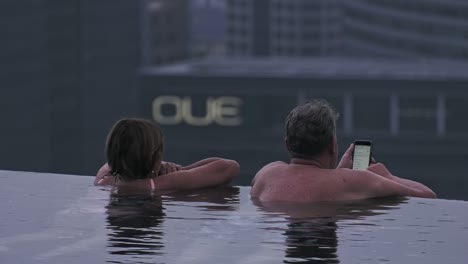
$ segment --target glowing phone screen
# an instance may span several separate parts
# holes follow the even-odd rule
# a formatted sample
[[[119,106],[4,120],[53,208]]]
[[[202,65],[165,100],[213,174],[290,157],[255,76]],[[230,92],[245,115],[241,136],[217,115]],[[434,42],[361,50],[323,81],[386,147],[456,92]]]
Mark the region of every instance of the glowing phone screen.
[[[365,170],[368,168],[369,164],[371,150],[371,146],[369,145],[355,145],[353,161],[353,169],[356,170]]]

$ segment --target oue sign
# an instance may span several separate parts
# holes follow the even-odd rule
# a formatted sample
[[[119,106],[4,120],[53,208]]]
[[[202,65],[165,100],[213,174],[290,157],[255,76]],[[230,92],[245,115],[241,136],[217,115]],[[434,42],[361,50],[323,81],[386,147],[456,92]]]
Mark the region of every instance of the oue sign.
[[[192,102],[192,98],[187,96],[184,97],[168,95],[156,97],[153,101],[152,106],[153,119],[162,125],[178,125],[183,123],[194,126],[208,126],[214,124],[222,126],[238,126],[242,123],[242,119],[240,115],[240,108],[243,102],[241,98],[229,96],[213,97],[208,97],[205,101],[205,114],[195,116],[193,112]],[[163,107],[173,109],[170,114],[166,113],[163,113]]]

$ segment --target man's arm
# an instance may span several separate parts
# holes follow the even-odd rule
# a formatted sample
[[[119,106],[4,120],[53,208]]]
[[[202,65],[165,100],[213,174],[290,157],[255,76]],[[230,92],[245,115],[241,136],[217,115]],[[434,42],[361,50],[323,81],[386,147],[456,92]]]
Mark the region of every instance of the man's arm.
[[[424,193],[428,196],[432,196],[428,198],[435,198],[437,197],[435,193],[428,187],[421,183],[414,181],[397,177],[397,176],[392,175],[384,165],[380,163],[376,163],[378,164],[373,164],[369,166],[368,170],[386,178],[393,181],[410,188],[418,190]]]
[[[229,183],[240,171],[239,165],[236,161],[224,159],[220,159],[206,163],[205,165],[196,166],[191,169],[178,171],[160,176],[155,178],[155,182],[158,189],[163,190],[185,190],[210,187],[223,185]]]
[[[406,196],[426,198],[436,198],[435,194],[431,191],[429,191],[425,188],[420,188],[417,186],[408,186],[401,183],[382,176],[370,171],[351,171],[350,169],[346,176],[347,188],[352,199],[362,199],[392,196]]]
[[[343,168],[352,169],[352,157],[354,149],[354,144],[350,144],[350,145],[343,155],[340,161],[337,166],[337,168]]]
[[[367,171],[357,171],[351,170],[352,164],[352,154],[355,146],[351,144],[344,154],[337,168],[347,170],[343,179],[343,182],[348,182],[356,194],[361,195],[365,198],[389,196],[412,196],[430,198],[436,198],[436,194],[426,186],[420,183],[400,178],[393,175],[386,169],[384,165],[379,163],[370,165]],[[348,185],[344,187],[347,189]]]

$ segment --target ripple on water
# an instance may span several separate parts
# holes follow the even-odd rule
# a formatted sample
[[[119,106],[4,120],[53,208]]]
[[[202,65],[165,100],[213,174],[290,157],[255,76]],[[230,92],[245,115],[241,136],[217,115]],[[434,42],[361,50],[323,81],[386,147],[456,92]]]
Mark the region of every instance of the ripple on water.
[[[468,253],[465,248],[468,241],[468,203],[457,201],[415,199],[383,199],[342,203],[286,204],[263,204],[249,199],[247,187],[206,190],[162,196],[116,196],[107,190],[89,186],[89,179],[78,179],[52,176],[54,194],[35,190],[25,190],[29,195],[18,195],[17,190],[21,189],[22,182],[11,177],[7,184],[11,189],[6,188],[2,193],[5,197],[15,197],[15,207],[10,203],[0,203],[1,216],[0,229],[0,250],[2,263],[142,263],[282,263],[286,262],[319,263],[455,263],[459,260],[468,259]]]

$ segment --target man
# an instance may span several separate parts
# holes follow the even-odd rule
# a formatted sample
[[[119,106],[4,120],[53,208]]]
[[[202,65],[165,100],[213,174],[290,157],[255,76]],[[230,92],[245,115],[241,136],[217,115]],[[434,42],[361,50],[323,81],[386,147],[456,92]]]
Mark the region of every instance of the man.
[[[279,161],[268,164],[259,171],[252,182],[251,196],[262,201],[293,201],[297,202],[318,201],[328,201],[351,200],[390,196],[409,196],[429,198],[436,198],[436,194],[423,184],[394,176],[386,168],[383,164],[373,163],[365,171],[351,170],[354,146],[350,144],[337,167],[338,151],[336,133],[336,113],[326,101],[320,100],[313,100],[292,110],[286,120],[286,146],[292,158],[289,164]]]

